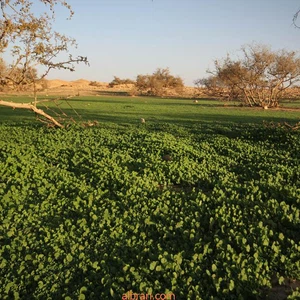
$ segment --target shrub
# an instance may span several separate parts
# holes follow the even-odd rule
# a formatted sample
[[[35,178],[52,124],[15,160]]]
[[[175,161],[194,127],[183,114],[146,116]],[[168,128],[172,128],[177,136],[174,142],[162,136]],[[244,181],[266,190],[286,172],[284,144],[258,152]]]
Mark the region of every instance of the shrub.
[[[171,75],[168,68],[164,69],[159,68],[151,75],[137,75],[136,85],[137,89],[140,94],[155,96],[164,96],[176,94],[181,94],[184,87],[182,78]]]
[[[135,86],[136,82],[132,80],[127,78],[128,79],[121,79],[118,77],[114,76],[114,79],[109,83],[109,87],[111,87],[111,88],[117,85],[123,85],[123,84],[127,85],[131,84],[130,85],[134,84]]]

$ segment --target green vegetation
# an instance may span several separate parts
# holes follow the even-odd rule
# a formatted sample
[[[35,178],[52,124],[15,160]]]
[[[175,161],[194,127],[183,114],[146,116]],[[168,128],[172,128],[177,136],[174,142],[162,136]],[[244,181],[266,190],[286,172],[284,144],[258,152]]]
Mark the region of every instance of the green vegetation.
[[[77,116],[72,109],[73,108],[82,116],[83,120],[96,120],[100,122],[110,123],[122,125],[126,125],[130,124],[134,125],[139,124],[140,118],[145,118],[148,126],[148,124],[158,124],[166,122],[183,126],[201,124],[208,124],[213,123],[222,127],[226,124],[231,124],[236,122],[256,124],[260,124],[264,121],[285,122],[283,121],[294,123],[299,121],[299,111],[295,110],[288,111],[282,110],[265,110],[258,108],[253,108],[239,107],[238,103],[213,100],[199,99],[197,104],[193,103],[193,100],[185,99],[166,99],[146,97],[127,97],[81,96],[76,97],[69,101],[72,107],[62,101],[60,102],[60,106],[67,115],[72,116],[78,120]],[[0,122],[5,123],[22,123],[24,126],[24,121],[31,125],[34,118],[34,113],[26,110],[14,110],[9,107],[0,107]],[[30,102],[32,98],[21,96],[1,97],[7,101],[24,102]],[[294,101],[282,103],[284,108],[300,108],[300,101]],[[44,103],[46,105],[60,113],[56,106],[53,104]],[[38,106],[48,112],[47,108],[42,103]],[[52,97],[44,97],[51,99]],[[49,110],[49,113],[54,113]],[[36,124],[41,124],[37,121]]]
[[[129,291],[152,294],[173,292],[177,299],[246,299],[267,298],[275,276],[279,283],[300,278],[300,219],[299,215],[300,197],[300,132],[279,128],[264,127],[263,121],[296,123],[299,119],[299,112],[231,107],[223,107],[223,102],[202,100],[197,105],[190,100],[139,98],[80,97],[69,102],[82,116],[83,120],[97,120],[100,125],[88,128],[75,125],[62,129],[48,129],[32,121],[33,115],[26,111],[15,112],[8,108],[0,108],[0,299],[121,299],[123,294]],[[140,118],[146,118],[146,124],[140,124]],[[73,110],[66,108],[67,114],[74,114]]]

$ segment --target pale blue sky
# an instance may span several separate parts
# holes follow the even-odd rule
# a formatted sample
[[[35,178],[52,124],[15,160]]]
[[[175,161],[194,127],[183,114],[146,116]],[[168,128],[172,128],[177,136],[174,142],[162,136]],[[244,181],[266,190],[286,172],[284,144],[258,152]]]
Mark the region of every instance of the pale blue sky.
[[[153,0],[68,0],[76,14],[71,21],[66,21],[66,12],[62,7],[58,6],[56,29],[69,36],[76,38],[79,46],[75,53],[88,57],[91,66],[78,66],[75,73],[60,71],[53,71],[48,78],[52,79],[57,78],[68,80],[83,79],[110,82],[114,75],[123,78],[135,78],[137,74],[150,74],[159,67],[163,68],[169,67],[172,74],[181,76],[184,80],[186,85],[192,85],[195,79],[206,76],[206,70],[214,65],[212,60],[223,57],[228,53],[235,53],[242,45],[257,42],[270,45],[274,50],[284,48],[291,50],[300,50],[300,29],[295,29],[292,23],[293,14],[300,8],[300,0]]]

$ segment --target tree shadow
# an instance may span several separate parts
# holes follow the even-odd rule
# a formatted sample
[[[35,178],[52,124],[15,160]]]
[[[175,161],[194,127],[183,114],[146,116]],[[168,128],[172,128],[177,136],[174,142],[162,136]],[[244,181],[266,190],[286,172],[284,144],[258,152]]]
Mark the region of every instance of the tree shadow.
[[[197,124],[205,124],[209,123],[214,124],[234,124],[232,123],[241,124],[261,124],[264,122],[288,122],[293,123],[297,121],[296,117],[282,114],[277,116],[273,114],[259,115],[246,115],[231,113],[233,114],[215,113],[201,113],[201,111],[181,114],[177,112],[169,112],[157,114],[155,111],[130,111],[132,106],[128,105],[123,107],[125,108],[124,112],[113,112],[106,110],[96,112],[89,109],[76,109],[77,113],[82,116],[83,120],[95,120],[99,122],[113,122],[117,124],[124,123],[133,124],[140,123],[140,119],[141,117],[145,119],[146,123],[166,123],[191,126]],[[71,109],[67,109],[65,114],[76,117]]]
[[[231,124],[263,124],[263,122],[279,122],[296,123],[297,119],[297,112],[289,112],[266,110],[254,110],[250,108],[241,108],[237,107],[231,108],[222,108],[216,100],[211,104],[204,100],[200,103],[195,104],[191,102],[180,101],[180,103],[173,101],[169,104],[167,98],[162,104],[162,100],[144,103],[145,98],[132,98],[129,102],[127,98],[114,100],[103,98],[94,98],[86,100],[83,98],[77,98],[69,101],[71,106],[62,107],[62,111],[66,114],[66,119],[72,120],[73,119],[79,122],[91,120],[101,123],[113,123],[117,125],[136,125],[141,123],[141,118],[146,120],[146,126],[150,125],[155,127],[155,125],[168,123],[174,125],[186,126],[191,127],[205,124],[211,127],[225,128]],[[13,123],[17,124],[27,122],[29,125],[31,121],[35,124],[38,123],[33,112],[20,109],[16,110],[6,107],[0,107],[0,123]],[[48,113],[52,113],[55,109],[58,114],[63,114],[58,109],[51,107]]]
[[[31,111],[23,109],[15,109],[7,107],[0,107],[0,123],[14,123],[33,122],[31,121],[35,122],[35,113]]]
[[[106,91],[99,90],[95,91],[97,95],[104,96],[124,96],[131,97],[131,96],[128,92],[124,91]]]

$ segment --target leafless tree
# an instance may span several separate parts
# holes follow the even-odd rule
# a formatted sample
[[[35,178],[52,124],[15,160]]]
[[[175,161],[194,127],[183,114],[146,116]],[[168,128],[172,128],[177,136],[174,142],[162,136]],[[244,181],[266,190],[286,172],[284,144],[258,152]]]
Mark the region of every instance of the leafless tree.
[[[231,99],[239,100],[250,106],[275,107],[279,105],[279,100],[283,97],[286,90],[300,80],[300,59],[297,53],[293,51],[282,50],[275,52],[268,47],[263,45],[250,45],[242,47],[242,58],[234,59],[229,56],[224,59],[214,61],[214,70],[209,72],[212,77],[208,78],[207,82],[214,82],[215,84],[207,85],[208,90],[219,95],[221,90],[224,95]]]
[[[36,82],[46,77],[52,69],[62,69],[71,71],[75,71],[75,64],[82,62],[88,64],[87,58],[82,56],[74,57],[69,54],[65,60],[61,61],[58,56],[64,53],[68,53],[69,47],[76,46],[75,40],[53,30],[52,26],[55,19],[55,9],[56,5],[60,4],[67,9],[70,19],[74,13],[68,3],[62,0],[39,0],[35,1],[25,0],[1,0],[0,39],[0,54],[9,51],[13,60],[11,64],[1,75],[2,82],[11,82],[14,86],[27,85],[31,85],[34,93],[34,101],[29,103],[17,103],[0,100],[0,105],[16,108],[24,109],[28,109],[33,111],[55,125],[60,127],[64,127],[57,120],[38,107]],[[38,1],[45,4],[46,10],[43,14],[37,15],[33,13],[34,4]],[[43,66],[42,74],[38,76],[36,70],[37,66]]]

